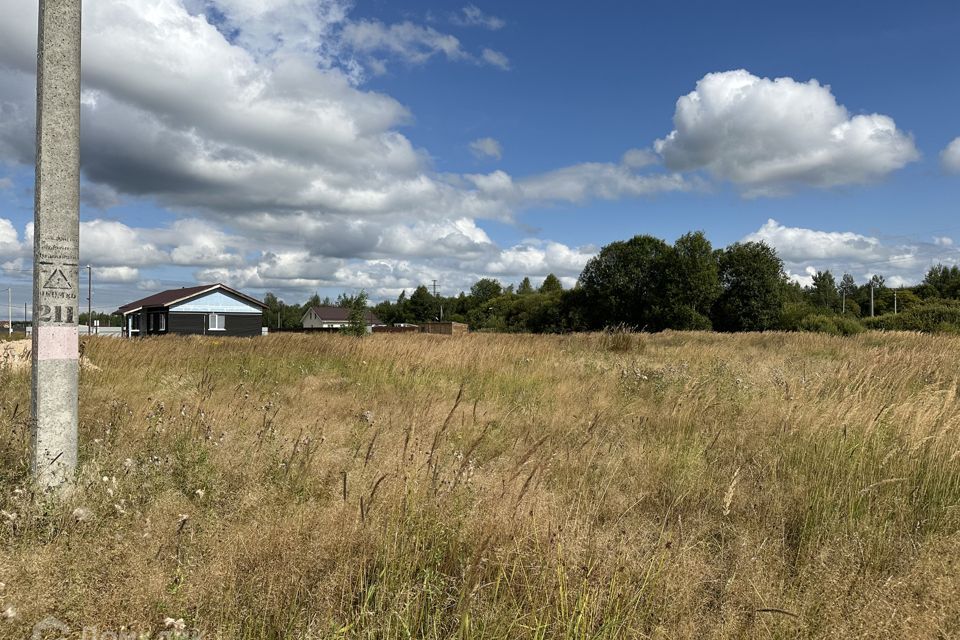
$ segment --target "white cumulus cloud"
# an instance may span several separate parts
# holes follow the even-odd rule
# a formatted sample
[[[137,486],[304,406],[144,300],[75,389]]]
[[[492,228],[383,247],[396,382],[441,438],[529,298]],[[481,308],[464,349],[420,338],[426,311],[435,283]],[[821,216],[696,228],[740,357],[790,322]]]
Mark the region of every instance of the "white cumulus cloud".
[[[97,285],[105,283],[134,283],[138,281],[140,276],[139,269],[125,266],[117,267],[102,267],[93,269],[93,276],[94,280]]]
[[[948,173],[960,174],[960,136],[951,141],[946,148],[942,151],[940,156],[942,166]]]
[[[876,273],[886,276],[888,283],[914,284],[922,280],[927,270],[936,263],[957,264],[960,260],[960,253],[950,243],[915,241],[905,241],[899,238],[889,240],[848,231],[828,231],[799,227],[791,227],[770,219],[756,231],[744,237],[743,241],[763,242],[774,248],[784,262],[787,272],[801,284],[808,283],[808,278],[818,271],[830,270],[838,279],[844,273],[849,273],[862,283]]]
[[[718,178],[732,181],[741,187],[747,196],[783,194],[800,186],[829,187],[874,182],[920,157],[911,136],[898,129],[892,117],[880,114],[852,115],[838,103],[830,88],[814,80],[800,82],[788,77],[773,79],[757,77],[744,70],[708,74],[697,83],[695,90],[677,100],[673,131],[654,144],[668,168],[679,171],[705,169]]]
[[[502,148],[500,142],[493,138],[487,137],[472,141],[469,146],[472,153],[478,158],[492,158],[498,160],[502,159]]]
[[[502,171],[479,175],[446,174],[434,168],[430,151],[416,147],[402,131],[415,117],[399,100],[364,87],[364,72],[376,61],[415,64],[433,59],[509,67],[505,54],[468,49],[455,37],[414,21],[392,24],[350,17],[353,3],[343,0],[98,0],[85,3],[81,150],[84,204],[101,210],[146,201],[167,209],[171,220],[150,228],[103,216],[81,224],[82,261],[100,269],[103,281],[180,285],[168,280],[191,269],[203,281],[217,276],[279,289],[312,291],[317,287],[366,286],[386,294],[439,278],[456,291],[494,269],[506,279],[523,263],[573,279],[585,251],[560,244],[499,246],[483,231],[481,220],[509,220],[529,207],[653,195],[697,187],[677,173],[647,172],[650,154],[629,151],[620,162],[577,164],[541,174],[514,176]],[[0,164],[23,168],[33,166],[37,0],[0,0]],[[0,220],[0,264],[21,265],[29,258],[30,228],[21,237],[9,220]],[[16,186],[5,177],[0,188]]]

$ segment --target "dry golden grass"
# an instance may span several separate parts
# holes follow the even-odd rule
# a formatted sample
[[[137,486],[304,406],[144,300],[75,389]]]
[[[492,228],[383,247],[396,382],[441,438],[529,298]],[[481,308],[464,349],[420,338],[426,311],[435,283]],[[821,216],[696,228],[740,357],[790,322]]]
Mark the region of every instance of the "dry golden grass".
[[[81,472],[77,490],[60,505],[35,501],[27,483],[29,373],[7,369],[0,378],[0,611],[14,606],[16,616],[0,622],[0,637],[26,637],[35,622],[51,615],[71,625],[158,632],[168,616],[211,637],[234,638],[854,638],[954,638],[960,634],[960,338],[869,333],[849,340],[809,334],[730,335],[667,333],[658,335],[498,336],[276,336],[252,340],[166,338],[135,341],[91,339],[84,352],[97,367],[81,373]]]

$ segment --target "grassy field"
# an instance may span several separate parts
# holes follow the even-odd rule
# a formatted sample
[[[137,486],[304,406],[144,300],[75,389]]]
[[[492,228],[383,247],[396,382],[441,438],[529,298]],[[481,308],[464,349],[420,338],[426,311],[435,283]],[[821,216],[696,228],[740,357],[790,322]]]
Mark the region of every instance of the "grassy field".
[[[81,470],[77,489],[61,505],[34,501],[28,484],[29,370],[0,370],[0,554],[0,637],[27,638],[35,622],[51,615],[71,626],[157,633],[169,617],[212,638],[960,638],[960,338],[872,333],[846,339],[809,334],[730,335],[667,333],[658,335],[466,336],[384,335],[358,339],[333,335],[275,336],[252,340],[177,338],[87,340],[81,383]]]

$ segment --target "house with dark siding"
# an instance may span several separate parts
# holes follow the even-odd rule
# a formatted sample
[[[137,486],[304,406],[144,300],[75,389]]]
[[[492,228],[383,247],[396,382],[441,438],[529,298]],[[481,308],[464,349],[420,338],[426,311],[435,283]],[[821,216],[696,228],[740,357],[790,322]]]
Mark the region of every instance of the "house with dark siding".
[[[167,290],[121,306],[116,313],[123,316],[124,335],[131,337],[172,334],[185,334],[252,337],[262,335],[262,314],[266,306],[258,300],[219,283],[214,284]]]

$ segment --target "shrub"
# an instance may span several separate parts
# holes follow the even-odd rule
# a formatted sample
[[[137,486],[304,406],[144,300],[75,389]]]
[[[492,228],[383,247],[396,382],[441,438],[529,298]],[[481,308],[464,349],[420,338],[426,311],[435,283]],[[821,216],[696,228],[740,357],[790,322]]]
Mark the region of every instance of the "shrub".
[[[802,319],[799,323],[799,330],[845,336],[855,335],[864,331],[865,329],[861,323],[854,319],[840,316],[816,314],[811,314]]]
[[[887,314],[873,318],[865,319],[864,323],[867,328],[877,330],[902,331],[914,331],[930,333],[960,333],[960,301],[936,300],[919,305],[899,314]]]

